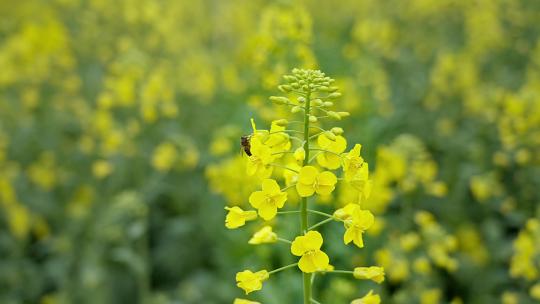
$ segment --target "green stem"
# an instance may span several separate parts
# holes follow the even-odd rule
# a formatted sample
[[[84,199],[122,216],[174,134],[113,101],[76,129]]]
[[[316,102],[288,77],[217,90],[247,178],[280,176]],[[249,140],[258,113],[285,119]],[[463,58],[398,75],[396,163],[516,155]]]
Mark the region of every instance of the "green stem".
[[[309,120],[310,110],[311,96],[311,92],[307,92],[306,97],[304,116],[304,145],[305,157],[303,163],[304,166],[308,165],[309,155],[310,150],[309,143],[309,131],[310,127]],[[306,234],[308,227],[308,211],[307,204],[308,206],[308,201],[307,197],[303,197],[301,203],[301,211],[300,215],[301,223],[301,234]],[[310,304],[311,300],[311,273],[303,273],[303,288],[304,304]]]
[[[292,264],[278,268],[267,273],[270,275],[281,271],[286,269],[294,267],[298,265],[298,263],[293,263],[295,264]]]
[[[286,166],[274,163],[271,163],[268,165],[280,168],[291,171],[297,173],[299,173],[299,171],[293,169]]]
[[[313,229],[329,222],[334,221],[334,219],[332,218],[328,218],[308,228],[308,230],[313,230]]]
[[[300,213],[300,211],[296,210],[292,211],[278,211],[277,214],[289,214]],[[282,189],[281,191],[283,191]]]
[[[296,183],[293,184],[288,186],[287,186],[279,190],[283,192],[291,188],[296,186]]]
[[[354,274],[354,271],[342,270],[333,270],[329,271],[325,271],[322,273],[332,273],[349,274]]]
[[[307,211],[311,213],[317,214],[320,215],[331,218],[335,220],[340,220],[340,219],[330,214],[323,212],[315,210],[308,209]]]
[[[292,242],[288,240],[281,238],[278,237],[277,240],[285,243],[292,244]]]

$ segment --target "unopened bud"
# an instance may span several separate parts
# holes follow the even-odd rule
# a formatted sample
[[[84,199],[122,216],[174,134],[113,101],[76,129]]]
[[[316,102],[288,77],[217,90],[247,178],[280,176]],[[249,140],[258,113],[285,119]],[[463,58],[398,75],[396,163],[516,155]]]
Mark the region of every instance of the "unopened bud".
[[[280,85],[279,84],[278,89],[281,91],[285,93],[287,93],[291,91],[292,89],[293,88],[289,85]]]
[[[324,102],[323,105],[325,107],[331,107],[335,104],[332,102],[326,101],[328,102]]]
[[[314,123],[318,121],[317,117],[310,115],[309,118],[309,122]]]
[[[350,114],[349,112],[338,112],[339,115],[343,118],[343,117],[347,117],[351,115]]]
[[[337,113],[333,111],[328,111],[327,113],[329,117],[339,120],[341,120],[341,118],[340,114]]]
[[[285,80],[289,82],[293,82],[297,80],[296,77],[290,75],[287,75],[283,76]]]
[[[341,97],[342,94],[338,92],[333,92],[335,93],[331,93],[328,97],[328,98],[333,99],[335,99]]]
[[[304,151],[303,147],[300,147],[295,150],[293,155],[296,161],[301,162],[305,159],[305,149]]]
[[[301,111],[302,111],[302,107],[298,106],[294,106],[293,108],[292,106],[291,113],[297,113]]]
[[[336,135],[339,135],[343,134],[344,130],[342,128],[338,127],[333,127],[331,130],[332,133]]]
[[[328,91],[331,92],[336,92],[339,88],[336,86],[330,86]]]
[[[337,140],[336,139],[336,138],[335,134],[329,131],[325,131],[327,132],[324,132],[324,136],[330,140],[333,141]]]
[[[285,104],[289,102],[289,99],[285,97],[279,96],[271,96],[269,99],[273,102],[277,104]]]
[[[328,92],[329,88],[326,86],[320,86],[318,89],[319,91],[324,92]]]
[[[280,120],[275,120],[274,123],[279,126],[282,126],[283,127],[288,125],[288,120],[286,119],[278,119]]]
[[[313,101],[314,105],[319,106],[323,105],[323,101],[320,99],[314,99]]]
[[[299,103],[304,103],[306,101],[305,97],[298,97],[297,100]]]

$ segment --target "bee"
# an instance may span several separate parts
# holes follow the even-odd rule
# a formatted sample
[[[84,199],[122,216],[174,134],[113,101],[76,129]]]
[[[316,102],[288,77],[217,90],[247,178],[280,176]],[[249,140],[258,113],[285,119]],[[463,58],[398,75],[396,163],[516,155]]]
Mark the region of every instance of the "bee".
[[[252,154],[250,150],[251,148],[250,139],[251,141],[251,135],[244,135],[246,136],[241,136],[241,147],[244,152],[249,156],[253,155]]]

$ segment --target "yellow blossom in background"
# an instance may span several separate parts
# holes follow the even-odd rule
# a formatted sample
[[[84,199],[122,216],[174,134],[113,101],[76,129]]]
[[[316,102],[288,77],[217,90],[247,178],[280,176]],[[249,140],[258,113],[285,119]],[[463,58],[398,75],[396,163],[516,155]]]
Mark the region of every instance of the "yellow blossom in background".
[[[430,290],[423,291],[420,296],[420,303],[423,304],[435,304],[440,303],[441,297],[441,290],[439,289],[428,289]]]
[[[368,267],[358,267],[354,268],[354,277],[358,279],[364,279],[371,280],[379,284],[383,282],[385,274],[384,273],[384,269],[381,267],[375,266],[372,266]]]
[[[225,208],[228,212],[225,221],[225,226],[230,229],[238,228],[245,225],[246,221],[251,221],[257,219],[257,213],[254,211],[245,211],[236,206],[231,208],[226,206]]]
[[[250,244],[254,245],[268,243],[273,243],[277,241],[277,235],[276,233],[272,231],[272,227],[270,226],[264,226],[264,227],[257,231],[248,242]]]
[[[539,300],[540,302],[540,282],[537,283],[530,287],[529,292],[530,297],[536,300]]]
[[[92,171],[95,177],[96,177],[100,179],[104,178],[111,174],[113,170],[113,166],[108,161],[104,160],[98,160],[93,163],[92,167]]]
[[[501,303],[504,304],[519,304],[519,295],[514,292],[504,291],[501,297]]]
[[[309,231],[303,236],[297,236],[291,245],[291,253],[296,256],[301,256],[298,266],[303,272],[310,273],[317,271],[325,270],[328,266],[329,262],[329,258],[327,254],[320,250],[323,243],[322,235],[316,231]]]
[[[177,160],[178,152],[174,144],[168,142],[164,142],[157,146],[154,151],[152,156],[152,160],[151,162],[153,167],[157,170],[163,172],[169,171],[174,165]]]
[[[282,208],[287,199],[287,192],[282,192],[276,181],[271,179],[265,179],[262,183],[262,191],[256,191],[251,194],[249,198],[249,202],[254,208],[258,209],[259,216],[261,216],[265,220],[269,220],[275,217],[278,208]]]
[[[266,270],[262,270],[254,273],[250,270],[246,270],[236,274],[237,286],[245,291],[246,295],[254,291],[261,290],[262,288],[262,284],[265,280],[269,278],[269,274]]]
[[[335,188],[335,184],[337,183],[337,177],[333,173],[329,171],[325,171],[320,173],[315,167],[311,166],[305,166],[300,169],[298,176],[298,182],[296,186],[298,193],[301,197],[307,197],[312,196],[315,192],[320,195],[327,195],[331,193]]]
[[[357,299],[354,300],[350,303],[353,304],[380,304],[381,302],[380,296],[376,294],[375,295],[371,289],[364,297]]]

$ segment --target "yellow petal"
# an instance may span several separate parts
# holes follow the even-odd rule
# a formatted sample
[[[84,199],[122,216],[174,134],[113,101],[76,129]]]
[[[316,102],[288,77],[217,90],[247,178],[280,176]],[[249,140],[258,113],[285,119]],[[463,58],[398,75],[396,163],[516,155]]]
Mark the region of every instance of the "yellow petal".
[[[301,197],[308,197],[314,194],[315,190],[312,185],[306,185],[298,182],[296,185],[296,189],[298,193]]]
[[[256,191],[252,193],[249,198],[249,203],[255,208],[259,208],[261,204],[265,201],[266,197],[263,191]]]
[[[356,209],[353,214],[353,222],[354,222],[356,226],[360,227],[362,230],[366,230],[370,228],[374,223],[374,215],[368,210],[366,210]]]
[[[336,187],[332,186],[319,185],[316,192],[320,195],[324,196],[326,195],[330,195]]]
[[[305,166],[300,169],[298,180],[302,183],[307,185],[309,184],[313,184],[315,181],[318,174],[318,170],[315,167],[311,166]]]
[[[354,148],[348,153],[349,158],[350,157],[355,156],[353,157],[358,157],[360,156],[361,148],[362,147],[361,144],[355,144]]]
[[[354,229],[352,227],[348,227],[350,228],[347,228],[344,234],[344,244],[349,244],[354,239],[355,235]]]
[[[258,209],[258,213],[260,217],[267,221],[270,220],[274,218],[277,212],[277,209],[275,205],[267,203],[262,203]]]
[[[317,268],[313,260],[310,255],[305,255],[301,257],[299,261],[298,266],[302,272],[307,273],[311,273],[317,271]]]
[[[315,251],[312,258],[313,258],[313,262],[318,270],[326,270],[329,264],[329,258],[327,254],[320,250],[316,251]]]
[[[337,177],[331,172],[329,171],[325,171],[318,175],[317,180],[318,184],[321,185],[335,185],[337,181]]]
[[[262,188],[263,192],[270,194],[274,194],[279,193],[281,192],[278,184],[275,180],[271,179],[264,179],[262,182]]]
[[[284,204],[287,200],[287,193],[283,192],[274,196],[273,198],[275,201],[275,203],[276,207],[281,208],[285,205]]]
[[[296,256],[301,256],[307,251],[305,247],[304,240],[304,236],[297,236],[294,240],[291,245],[291,253]]]
[[[304,241],[304,247],[308,250],[316,250],[320,249],[323,243],[323,238],[321,234],[319,232],[315,231],[310,231],[305,234],[303,241]]]

